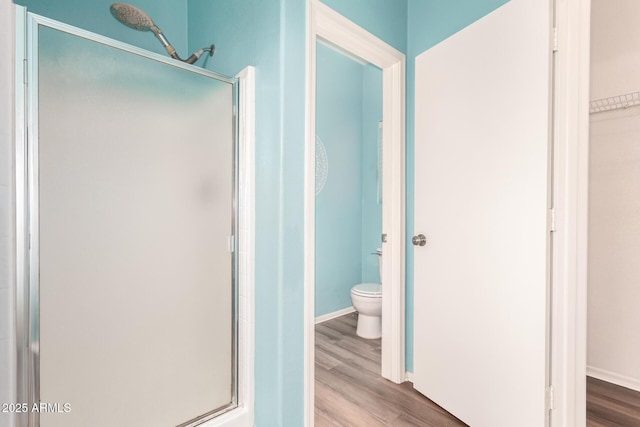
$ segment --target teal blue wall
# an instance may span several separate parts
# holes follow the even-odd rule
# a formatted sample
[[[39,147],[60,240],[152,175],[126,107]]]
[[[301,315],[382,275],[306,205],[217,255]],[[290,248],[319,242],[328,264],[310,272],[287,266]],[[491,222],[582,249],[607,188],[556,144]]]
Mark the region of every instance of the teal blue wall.
[[[406,155],[406,206],[407,218],[406,222],[407,232],[406,265],[406,370],[413,373],[413,326],[414,304],[414,279],[413,275],[414,267],[413,247],[411,243],[411,236],[418,233],[428,234],[428,230],[414,230],[414,172],[415,138],[414,134],[415,114],[415,57],[467,26],[476,21],[508,1],[508,0],[408,0],[407,55],[407,125],[406,134],[407,138]]]
[[[382,82],[380,70],[353,60],[322,44],[317,44],[317,70],[316,133],[324,143],[329,163],[327,180],[322,190],[316,197],[316,250],[315,315],[319,316],[334,312],[351,306],[350,290],[355,284],[365,281],[379,282],[377,258],[371,255],[379,244],[381,229],[381,205],[377,203],[377,128],[382,112]]]
[[[303,248],[304,203],[303,190],[304,177],[305,47],[306,3],[298,0],[189,0],[189,47],[193,50],[212,42],[216,44],[216,54],[205,62],[206,68],[228,75],[234,75],[248,65],[256,66],[256,284],[256,352],[255,356],[256,384],[256,426],[303,426],[304,395],[303,356],[304,345],[303,322]]]
[[[28,11],[125,42],[158,53],[165,53],[164,48],[151,32],[140,32],[127,27],[119,22],[110,14],[109,6],[115,1],[111,0],[66,0],[62,1],[42,0],[15,0],[14,3],[26,6]],[[187,0],[158,1],[154,0],[137,0],[134,5],[143,10],[150,16],[183,58],[189,56],[192,52],[187,53]]]
[[[326,182],[322,190],[316,197],[316,215],[315,316],[325,315],[351,306],[350,288],[361,281],[362,237],[362,188],[363,74],[364,66],[318,42],[317,47],[316,122],[316,134],[322,141],[325,147],[329,164]]]
[[[280,183],[280,204],[282,211],[279,231],[282,244],[278,256],[278,261],[281,268],[280,283],[283,296],[281,319],[283,344],[282,349],[282,400],[278,409],[283,415],[283,427],[296,427],[303,424],[304,414],[304,256],[304,196],[305,158],[306,52],[306,3],[299,0],[280,0],[282,21],[281,28],[281,60],[282,68],[280,90],[282,94],[282,125],[283,134],[281,149],[284,167],[279,171]],[[258,419],[264,427],[273,425],[265,416]],[[263,383],[260,389],[264,394],[269,392],[271,384]]]

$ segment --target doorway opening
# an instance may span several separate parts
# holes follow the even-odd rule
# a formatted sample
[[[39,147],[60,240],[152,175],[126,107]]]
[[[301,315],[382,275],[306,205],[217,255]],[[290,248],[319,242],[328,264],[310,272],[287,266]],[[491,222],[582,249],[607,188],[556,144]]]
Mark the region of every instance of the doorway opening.
[[[382,70],[383,93],[382,120],[384,124],[382,131],[382,167],[381,196],[383,201],[381,246],[384,253],[382,271],[382,335],[381,376],[399,384],[406,379],[404,345],[405,338],[404,311],[404,283],[405,271],[404,252],[405,242],[404,211],[405,189],[404,185],[405,169],[405,56],[401,53],[355,24],[316,0],[310,0],[308,11],[308,49],[306,158],[305,165],[305,371],[305,423],[311,427],[314,422],[315,293],[316,195],[316,43],[320,41],[336,49]]]
[[[316,324],[353,311],[351,293],[353,286],[364,289],[361,300],[368,308],[359,310],[359,334],[371,338],[380,338],[380,316],[382,299],[380,293],[381,276],[379,267],[382,257],[381,245],[383,200],[381,192],[382,182],[382,73],[380,69],[357,58],[351,58],[318,40],[316,48],[316,129],[315,148],[316,152],[315,213],[316,217],[315,272],[315,310]],[[356,310],[359,302],[354,302]]]
[[[640,176],[640,160],[637,141],[640,135],[640,82],[636,71],[640,68],[635,59],[640,46],[635,25],[640,18],[640,5],[632,1],[617,2],[613,4],[600,0],[591,0],[590,88],[589,117],[588,206],[587,311],[587,426],[604,424],[638,425],[640,418],[640,347],[637,341],[631,338],[640,320],[638,285],[640,270],[636,262],[640,219],[637,214],[640,207],[640,188],[635,184]]]

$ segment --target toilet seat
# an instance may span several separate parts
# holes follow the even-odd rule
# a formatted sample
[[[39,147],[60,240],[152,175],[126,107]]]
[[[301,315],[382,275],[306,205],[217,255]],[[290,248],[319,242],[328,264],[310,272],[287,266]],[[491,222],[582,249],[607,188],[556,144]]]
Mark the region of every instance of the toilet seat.
[[[382,296],[381,284],[377,283],[361,283],[354,286],[351,290],[352,294],[362,297],[377,298]]]

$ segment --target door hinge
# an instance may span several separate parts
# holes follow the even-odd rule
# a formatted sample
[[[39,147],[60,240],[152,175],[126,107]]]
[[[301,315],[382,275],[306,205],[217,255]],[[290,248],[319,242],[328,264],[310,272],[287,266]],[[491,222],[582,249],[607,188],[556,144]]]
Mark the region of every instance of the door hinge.
[[[235,237],[234,235],[230,235],[229,237],[228,235],[228,249],[231,253],[235,252],[235,245],[236,247],[235,241]]]
[[[558,31],[557,27],[554,27],[553,30],[553,36],[552,34],[553,40],[553,53],[558,52],[558,42],[559,44],[558,37]]]
[[[28,86],[28,64],[27,59],[24,59],[23,62],[23,84],[26,86]]]
[[[548,209],[547,213],[547,222],[548,232],[552,232],[556,231],[556,227],[555,210],[553,209]]]
[[[547,411],[555,409],[554,406],[554,393],[553,386],[550,386],[546,388],[545,399],[545,407]]]

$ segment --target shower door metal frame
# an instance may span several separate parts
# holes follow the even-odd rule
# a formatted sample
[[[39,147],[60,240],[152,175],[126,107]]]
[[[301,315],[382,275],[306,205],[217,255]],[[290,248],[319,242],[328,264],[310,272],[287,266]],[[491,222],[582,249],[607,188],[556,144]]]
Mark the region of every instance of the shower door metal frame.
[[[230,414],[246,402],[239,402],[240,393],[249,394],[242,398],[248,400],[250,408],[242,408],[240,417],[248,411],[252,416],[252,384],[243,385],[248,390],[239,390],[239,330],[238,284],[239,280],[238,242],[239,230],[239,145],[240,121],[238,115],[240,90],[239,79],[226,76],[155,53],[103,36],[29,12],[22,8],[17,8],[17,54],[24,54],[24,61],[17,56],[16,69],[22,72],[16,74],[16,95],[17,124],[24,132],[24,138],[17,138],[15,152],[16,200],[16,301],[17,361],[17,400],[29,409],[17,415],[18,426],[39,427],[39,412],[30,410],[34,404],[40,404],[39,293],[39,236],[38,135],[38,28],[44,26],[149,59],[230,84],[233,88],[233,167],[232,234],[230,243],[232,262],[232,399],[230,404],[183,423],[178,427],[190,427],[206,423],[224,414]],[[253,329],[250,324],[246,330],[252,337]],[[248,383],[248,378],[244,376],[244,383]],[[253,70],[248,73],[253,77]],[[228,421],[234,422],[230,416]]]

